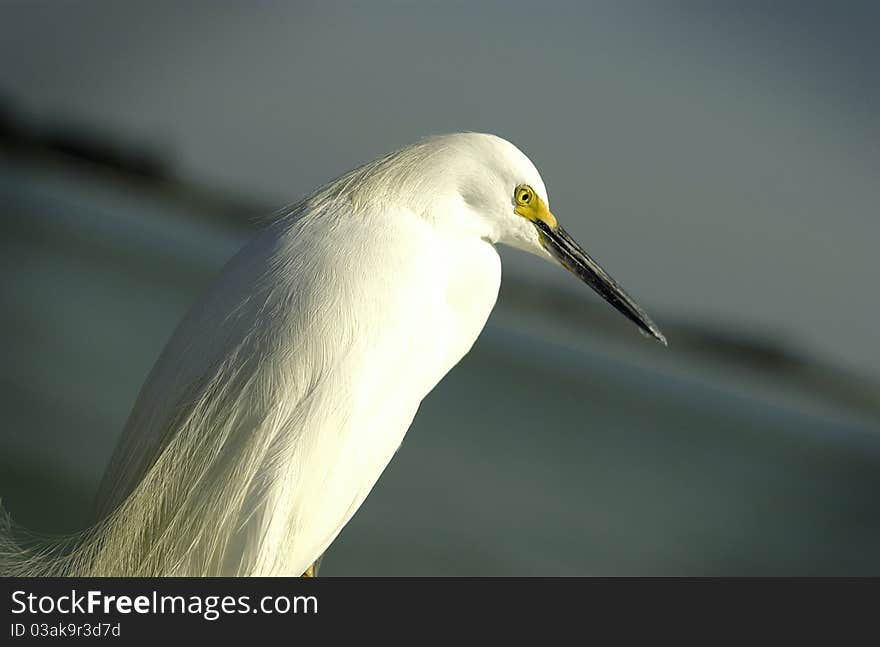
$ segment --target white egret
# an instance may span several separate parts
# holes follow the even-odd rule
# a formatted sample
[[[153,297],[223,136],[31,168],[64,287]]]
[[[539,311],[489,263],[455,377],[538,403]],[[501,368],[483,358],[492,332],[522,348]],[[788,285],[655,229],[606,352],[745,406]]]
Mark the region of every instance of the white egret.
[[[650,318],[566,232],[551,213],[544,183],[532,162],[512,144],[496,136],[470,133],[432,137],[369,163],[324,186],[272,221],[225,266],[218,278],[178,326],[142,388],[102,484],[95,526],[69,541],[48,547],[28,541],[7,519],[0,529],[0,575],[208,576],[213,575],[297,575],[308,573],[365,499],[400,444],[423,398],[472,347],[496,302],[502,268],[495,244],[506,244],[551,260],[573,272],[652,338],[666,342]]]

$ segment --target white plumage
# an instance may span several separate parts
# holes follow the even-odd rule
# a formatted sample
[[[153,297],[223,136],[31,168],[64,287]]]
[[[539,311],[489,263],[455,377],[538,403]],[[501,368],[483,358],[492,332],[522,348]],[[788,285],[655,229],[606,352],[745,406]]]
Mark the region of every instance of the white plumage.
[[[515,187],[528,185],[546,206],[545,186],[533,164],[512,144],[491,135],[459,134],[428,139],[368,164],[328,184],[267,225],[229,263],[175,331],[141,391],[102,484],[96,525],[63,548],[31,547],[14,541],[12,528],[0,529],[0,571],[4,574],[115,575],[300,575],[323,553],[364,500],[401,443],[422,399],[471,348],[496,301],[502,269],[494,243],[505,243],[551,258],[536,221],[515,212]]]

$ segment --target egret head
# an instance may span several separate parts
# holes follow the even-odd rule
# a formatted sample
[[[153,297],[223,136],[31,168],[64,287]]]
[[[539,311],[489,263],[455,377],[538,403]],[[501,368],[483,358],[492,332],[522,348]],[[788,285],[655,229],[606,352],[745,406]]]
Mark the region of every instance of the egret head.
[[[664,344],[666,339],[647,314],[585,250],[568,234],[551,211],[544,182],[532,162],[513,144],[493,135],[461,134],[427,140],[439,144],[447,154],[441,156],[443,168],[439,171],[454,188],[457,198],[464,201],[469,217],[479,221],[483,237],[491,242],[509,245],[548,259],[562,266],[586,283],[610,304],[639,327],[644,333]]]

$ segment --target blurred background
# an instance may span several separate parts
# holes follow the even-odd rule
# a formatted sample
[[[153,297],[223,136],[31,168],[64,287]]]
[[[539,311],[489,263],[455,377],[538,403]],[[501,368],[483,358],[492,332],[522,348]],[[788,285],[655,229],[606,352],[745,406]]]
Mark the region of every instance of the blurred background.
[[[369,498],[326,555],[322,575],[733,575],[880,574],[880,305],[876,249],[880,236],[880,47],[877,3],[745,2],[394,2],[4,2],[0,9],[0,496],[17,521],[43,532],[74,532],[87,522],[97,484],[140,386],[178,320],[265,215],[364,161],[430,134],[466,130],[494,132],[515,142],[541,169],[556,216],[651,313],[669,339],[668,350],[651,343],[572,276],[525,254],[503,249],[505,279],[499,303],[476,347],[425,400],[406,441]]]

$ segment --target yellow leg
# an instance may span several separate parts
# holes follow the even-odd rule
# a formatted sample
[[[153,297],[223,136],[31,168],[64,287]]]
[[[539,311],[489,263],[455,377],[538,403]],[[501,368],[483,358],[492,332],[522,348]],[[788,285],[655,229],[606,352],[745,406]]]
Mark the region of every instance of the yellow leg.
[[[316,577],[323,558],[323,553],[314,561],[302,575],[301,577]]]

